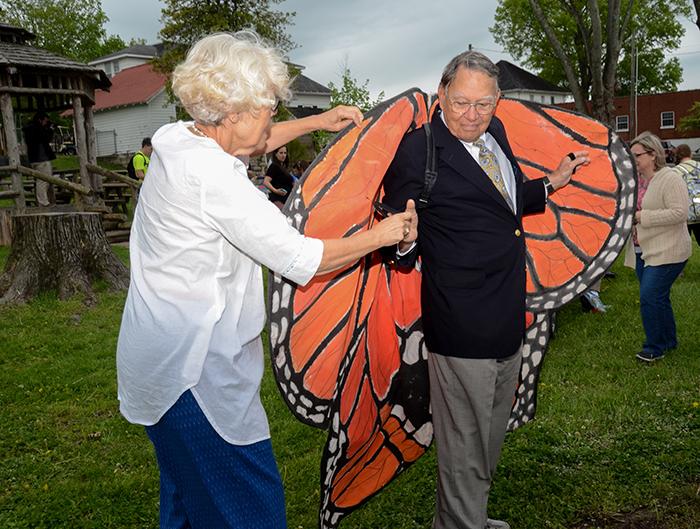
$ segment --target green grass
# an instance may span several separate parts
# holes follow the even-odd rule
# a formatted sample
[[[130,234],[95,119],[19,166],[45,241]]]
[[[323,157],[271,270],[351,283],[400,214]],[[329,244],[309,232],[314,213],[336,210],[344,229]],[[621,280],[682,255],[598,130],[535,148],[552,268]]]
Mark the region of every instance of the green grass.
[[[700,528],[700,317],[698,309],[700,258],[696,253],[672,291],[681,347],[657,365],[640,365],[634,358],[643,337],[639,315],[637,282],[632,271],[616,265],[617,278],[603,281],[603,300],[613,306],[607,315],[583,314],[576,301],[559,312],[557,331],[542,372],[537,420],[508,436],[491,495],[490,515],[507,519],[518,529],[619,527],[696,529]],[[158,476],[152,448],[142,427],[131,425],[119,416],[116,395],[114,353],[124,295],[107,292],[98,284],[100,304],[88,310],[78,299],[58,303],[50,293],[24,306],[0,308],[2,345],[0,357],[0,528],[144,528],[157,526]],[[263,381],[262,396],[272,428],[273,443],[285,484],[289,528],[316,528],[320,456],[325,438],[323,433],[296,422],[283,404],[268,370]],[[429,528],[434,507],[435,455],[432,450],[380,495],[345,520],[341,528]],[[623,526],[615,521],[626,518],[645,521]],[[8,249],[0,247],[0,264],[7,257]],[[127,251],[115,248],[124,260]]]

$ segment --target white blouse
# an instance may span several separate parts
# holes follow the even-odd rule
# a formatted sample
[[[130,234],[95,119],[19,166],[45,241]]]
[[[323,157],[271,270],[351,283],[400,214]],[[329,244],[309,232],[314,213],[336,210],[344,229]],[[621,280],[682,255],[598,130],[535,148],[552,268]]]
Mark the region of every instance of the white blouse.
[[[323,242],[300,235],[274,205],[249,181],[244,163],[223,151],[212,139],[196,136],[187,128],[191,123],[178,122],[161,127],[152,138],[153,150],[148,174],[140,193],[130,237],[131,281],[124,309],[117,349],[118,394],[121,412],[130,422],[153,426],[188,388],[215,429],[224,439],[233,444],[250,444],[269,437],[269,426],[258,394],[264,363],[260,334],[266,319],[261,264],[303,286],[313,277],[321,261]]]

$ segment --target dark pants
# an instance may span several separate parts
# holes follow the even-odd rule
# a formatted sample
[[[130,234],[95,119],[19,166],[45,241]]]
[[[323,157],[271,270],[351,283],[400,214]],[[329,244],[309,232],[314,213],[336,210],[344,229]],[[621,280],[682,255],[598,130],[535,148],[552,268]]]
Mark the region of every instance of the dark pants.
[[[190,391],[186,391],[157,424],[145,428],[155,448],[160,472],[160,529],[286,529],[285,505],[282,484],[269,439],[248,445],[233,445],[222,439],[209,423]]]
[[[687,261],[656,266],[645,266],[640,254],[636,254],[636,272],[640,285],[640,306],[641,316],[646,338],[642,348],[656,356],[661,355],[666,351],[677,347],[676,325],[670,298],[671,286],[683,269]]]

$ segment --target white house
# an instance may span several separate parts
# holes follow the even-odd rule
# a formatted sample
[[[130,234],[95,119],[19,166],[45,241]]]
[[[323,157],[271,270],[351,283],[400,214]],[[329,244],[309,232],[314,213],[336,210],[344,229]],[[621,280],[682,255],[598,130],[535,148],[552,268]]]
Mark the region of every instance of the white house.
[[[161,126],[175,120],[175,105],[169,101],[165,88],[165,76],[154,71],[149,62],[123,69],[111,77],[112,85],[110,92],[98,91],[95,96],[95,104],[93,108],[97,142],[97,156],[134,152],[141,148],[141,140],[145,137],[150,137]]]
[[[571,93],[565,89],[560,88],[545,80],[505,60],[502,60],[497,63],[499,70],[499,86],[503,95],[511,98],[535,102],[537,103],[553,105],[567,102],[571,100]]]
[[[94,109],[94,118],[98,147],[98,156],[134,152],[140,148],[142,138],[151,136],[159,127],[176,119],[176,108],[174,103],[169,102],[165,88],[166,80],[165,76],[154,71],[150,64],[150,60],[162,53],[162,44],[151,45],[135,45],[92,61],[90,65],[103,69],[111,79],[112,84],[110,92],[97,91]],[[291,87],[293,96],[287,107],[294,117],[298,118],[319,113],[330,107],[330,90],[300,73],[294,80]],[[304,66],[292,65],[300,71]]]

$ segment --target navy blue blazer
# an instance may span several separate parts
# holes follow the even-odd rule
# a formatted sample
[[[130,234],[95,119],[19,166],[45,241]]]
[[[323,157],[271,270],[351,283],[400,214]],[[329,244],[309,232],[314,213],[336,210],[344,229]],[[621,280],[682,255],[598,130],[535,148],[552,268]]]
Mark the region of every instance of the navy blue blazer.
[[[426,344],[430,351],[441,355],[470,358],[503,358],[516,353],[523,339],[525,328],[526,255],[522,215],[544,211],[546,200],[544,186],[541,179],[524,182],[523,174],[510,148],[502,122],[494,116],[488,129],[511,162],[516,182],[517,212],[513,212],[488,177],[456,137],[452,135],[436,111],[431,122],[435,145],[438,175],[427,206],[419,211],[418,242],[416,250],[409,255],[408,264],[420,254],[422,261],[422,315]],[[426,157],[425,131],[421,128],[405,135],[384,179],[385,203],[403,211],[408,198],[417,200],[423,188]]]

